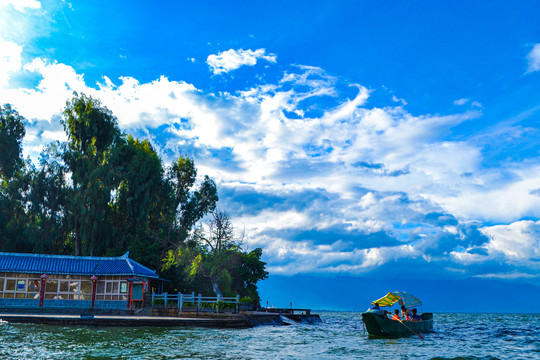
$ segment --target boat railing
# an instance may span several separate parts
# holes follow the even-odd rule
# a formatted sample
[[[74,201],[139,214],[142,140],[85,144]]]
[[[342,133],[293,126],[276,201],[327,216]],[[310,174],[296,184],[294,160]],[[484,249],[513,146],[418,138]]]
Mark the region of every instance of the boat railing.
[[[152,298],[151,303],[153,308],[178,308],[180,312],[187,310],[194,310],[198,311],[209,310],[215,310],[216,313],[225,309],[233,309],[237,314],[240,300],[240,296],[232,297],[211,297],[203,296],[200,294],[196,295],[195,293],[187,294],[180,293],[174,294],[162,293],[164,294],[158,294],[152,293]]]

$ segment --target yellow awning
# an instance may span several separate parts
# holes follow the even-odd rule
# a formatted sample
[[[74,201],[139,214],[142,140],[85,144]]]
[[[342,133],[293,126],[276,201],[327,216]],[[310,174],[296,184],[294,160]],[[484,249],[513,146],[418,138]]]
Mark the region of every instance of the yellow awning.
[[[398,295],[393,294],[392,292],[388,292],[388,294],[381,298],[372,302],[373,306],[376,302],[377,303],[382,307],[388,307],[393,305],[393,304],[401,299]]]
[[[385,296],[379,299],[372,302],[372,304],[378,303],[382,307],[387,307],[391,306],[397,302],[404,305],[408,308],[416,306],[422,305],[422,302],[416,297],[412,295],[405,292],[388,292]]]

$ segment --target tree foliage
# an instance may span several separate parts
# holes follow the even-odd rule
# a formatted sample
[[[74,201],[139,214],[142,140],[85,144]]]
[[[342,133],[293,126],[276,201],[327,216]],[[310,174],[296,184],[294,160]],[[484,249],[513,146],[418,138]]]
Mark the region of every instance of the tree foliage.
[[[71,174],[72,185],[68,218],[68,222],[72,228],[73,243],[75,255],[91,255],[103,253],[111,243],[109,228],[111,224],[102,220],[110,218],[110,209],[109,204],[112,187],[112,176],[113,169],[110,165],[111,154],[119,141],[121,134],[117,124],[117,120],[108,109],[102,106],[99,101],[84,95],[79,95],[75,93],[73,99],[67,102],[62,123],[68,139],[63,156],[64,163]]]
[[[250,297],[255,303],[259,302],[256,282],[267,278],[268,274],[265,270],[265,263],[261,261],[262,250],[258,248],[249,252],[242,250],[243,236],[239,238],[235,237],[235,232],[228,213],[220,210],[216,210],[211,213],[211,218],[206,224],[202,224],[195,228],[188,241],[178,248],[176,252],[169,251],[168,265],[176,264],[183,267],[188,281],[200,291],[207,292],[211,290],[218,296],[230,296],[236,294]]]
[[[171,286],[181,291],[199,291],[206,294],[221,288],[227,294],[236,293],[258,299],[256,283],[267,276],[261,258],[262,252],[259,248],[247,253],[242,250],[227,214],[216,210],[218,198],[216,183],[207,176],[199,177],[193,159],[181,155],[167,168],[148,140],[139,140],[121,132],[116,117],[96,99],[75,92],[73,98],[66,102],[62,122],[68,141],[52,143],[43,150],[37,166],[22,158],[22,140],[25,134],[25,120],[10,105],[0,106],[0,185],[0,251],[105,256],[118,256],[130,250],[131,257],[151,268],[161,270],[161,276],[172,280]],[[212,214],[213,222],[201,226],[201,221],[206,214]]]
[[[0,106],[0,224],[0,247],[6,251],[22,252],[31,249],[30,241],[32,226],[26,211],[27,195],[29,191],[30,181],[26,165],[22,158],[22,140],[25,134],[25,120],[9,105]]]
[[[17,111],[12,108],[8,103],[2,107],[0,105],[0,146],[3,155],[0,158],[0,177],[6,179],[10,179],[14,176],[15,172],[23,166],[23,162],[21,157],[22,149],[22,140],[25,134],[25,121],[23,117],[19,115]]]

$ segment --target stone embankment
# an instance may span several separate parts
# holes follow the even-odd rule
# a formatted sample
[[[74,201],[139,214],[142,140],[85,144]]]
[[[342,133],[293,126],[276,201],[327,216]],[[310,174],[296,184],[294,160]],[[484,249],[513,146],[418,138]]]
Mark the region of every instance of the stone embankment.
[[[172,316],[168,315],[151,314],[154,316],[122,314],[118,315],[96,314],[85,312],[78,314],[29,313],[20,312],[0,313],[0,320],[12,323],[32,323],[67,326],[92,326],[143,327],[147,326],[158,327],[194,327],[217,328],[248,328],[261,325],[291,325],[299,323],[305,323],[312,324],[322,322],[318,314],[288,314],[254,311],[237,313],[226,313],[186,312],[177,313]]]

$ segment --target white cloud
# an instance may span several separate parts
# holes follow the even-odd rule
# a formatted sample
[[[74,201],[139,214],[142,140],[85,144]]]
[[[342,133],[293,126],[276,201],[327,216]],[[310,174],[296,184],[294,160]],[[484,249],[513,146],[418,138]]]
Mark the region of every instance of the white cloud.
[[[362,197],[359,202],[359,204],[362,208],[366,208],[370,206],[375,205],[377,202],[373,192],[369,192],[363,196]]]
[[[293,242],[276,239],[268,239],[268,244],[266,247],[266,257],[270,258],[272,262],[267,269],[273,274],[294,275],[294,274],[315,272],[336,273],[350,273],[359,274],[366,273],[380,266],[390,262],[405,259],[413,259],[418,258],[421,254],[410,245],[406,245],[390,247],[383,247],[350,251],[339,251],[340,244],[334,244],[314,246],[306,242]]]
[[[540,216],[540,198],[534,195],[540,181],[540,165],[535,162],[505,163],[503,168],[514,175],[502,182],[499,169],[483,169],[482,164],[482,147],[475,142],[464,139],[457,141],[445,137],[453,127],[482,115],[478,110],[448,115],[412,115],[400,106],[367,107],[370,90],[355,84],[356,94],[350,98],[340,98],[340,81],[317,67],[292,66],[277,83],[260,85],[237,93],[208,94],[191,84],[162,77],[143,84],[131,76],[113,80],[106,77],[95,87],[88,86],[83,76],[67,65],[39,58],[23,65],[21,58],[23,48],[12,42],[0,49],[0,98],[15,105],[21,114],[32,121],[25,139],[25,154],[36,154],[48,141],[65,138],[55,120],[75,90],[98,98],[118,117],[121,129],[146,133],[165,125],[166,144],[161,144],[163,150],[194,155],[201,174],[207,173],[216,179],[221,189],[246,189],[257,194],[269,194],[291,200],[280,208],[268,205],[259,209],[247,202],[232,216],[247,230],[249,246],[263,246],[273,271],[286,273],[307,271],[364,272],[389,262],[422,257],[426,241],[438,246],[435,235],[443,233],[459,240],[462,225],[433,225],[425,222],[424,215],[432,212],[449,213],[464,222],[480,220],[514,222],[508,226],[482,228],[483,233],[493,237],[487,246],[489,256],[454,250],[449,244],[444,260],[460,264],[475,264],[499,257],[505,259],[537,258],[539,245],[534,236],[538,224],[516,222],[524,216]],[[263,48],[256,51],[230,50],[212,58],[214,73],[230,71],[244,64],[253,65],[260,57],[275,63],[275,55],[265,55]],[[28,71],[41,79],[36,87],[29,88],[10,88],[11,75]],[[323,232],[338,229],[343,239],[322,239],[291,240],[290,232]],[[364,235],[382,232],[402,243],[388,245],[371,241]],[[344,246],[347,235],[357,236],[357,242]],[[425,261],[441,261],[439,254],[427,256]],[[215,155],[226,150],[227,156]],[[303,194],[315,194],[311,199]]]
[[[528,66],[527,73],[539,71],[540,69],[540,43],[539,43],[534,45],[534,46],[527,56],[528,64]]]
[[[516,176],[503,182],[500,178],[500,170],[496,169],[481,172],[472,179],[463,178],[456,183],[455,191],[453,196],[433,195],[433,199],[450,212],[462,218],[475,218],[480,220],[510,222],[528,216],[540,217],[540,199],[534,192],[538,187],[540,179],[540,165],[526,165],[513,168],[509,166],[507,170]],[[472,171],[464,171],[469,173]]]
[[[486,278],[505,279],[509,280],[522,279],[532,279],[540,277],[540,274],[534,274],[524,273],[516,271],[511,271],[513,272],[499,273],[492,273],[479,275],[475,275],[475,277],[482,278]]]
[[[457,115],[414,117],[399,108],[362,108],[369,96],[369,91],[359,85],[357,96],[325,111],[318,117],[287,118],[283,112],[298,109],[302,100],[319,96],[335,96],[335,78],[327,77],[320,68],[300,67],[298,73],[288,72],[281,82],[306,85],[306,92],[282,91],[278,85],[263,87],[213,100],[189,84],[161,78],[152,82],[141,84],[135,78],[123,77],[117,86],[106,76],[98,89],[87,87],[82,76],[66,65],[36,59],[24,66],[25,70],[37,73],[43,77],[36,89],[3,90],[0,94],[8,101],[16,104],[23,115],[31,119],[50,119],[61,111],[73,90],[96,96],[114,112],[123,129],[156,128],[164,124],[177,124],[169,131],[178,139],[169,145],[173,148],[187,141],[202,149],[230,148],[242,171],[231,172],[227,167],[216,169],[216,164],[207,167],[202,163],[204,171],[218,173],[224,183],[252,182],[260,189],[283,189],[283,186],[298,190],[322,188],[345,199],[357,199],[355,186],[362,186],[377,191],[399,191],[429,199],[455,212],[470,203],[473,208],[460,212],[474,217],[479,210],[474,201],[468,202],[454,196],[465,194],[472,180],[462,177],[462,173],[474,173],[479,165],[479,150],[465,143],[434,141],[437,137],[449,128],[478,115],[474,112]],[[287,162],[295,160],[307,168],[329,164],[345,164],[328,171],[304,172],[301,177],[282,179]],[[385,164],[381,175],[407,169],[403,176],[375,176],[364,169],[349,166],[358,161]],[[369,224],[367,220],[358,224]]]
[[[259,231],[269,229],[278,230],[296,228],[308,228],[312,226],[312,222],[308,218],[306,214],[291,210],[282,212],[278,212],[268,209],[255,216],[244,216],[241,218],[243,226],[244,224],[247,230],[254,231]]]
[[[368,249],[364,250],[366,254],[366,257],[361,267],[373,267],[382,265],[387,262],[391,260],[396,260],[404,258],[414,258],[422,255],[410,245],[401,245],[403,246],[385,247],[381,247]]]
[[[21,12],[23,12],[27,9],[37,9],[41,8],[41,4],[39,1],[35,0],[0,0],[0,10],[2,7],[6,7],[10,5],[15,9]]]
[[[482,228],[481,231],[492,239],[487,246],[489,250],[501,253],[507,258],[519,261],[527,259],[540,260],[540,221],[522,220],[506,225],[496,225]]]
[[[463,105],[467,103],[468,101],[469,103],[469,99],[465,98],[461,98],[459,99],[454,101],[454,105]]]
[[[480,109],[483,107],[482,104],[477,101],[471,101],[470,99],[466,98],[461,98],[456,100],[452,103],[455,105],[461,106],[466,104],[469,103],[470,103],[471,108],[475,108]]]
[[[472,107],[479,108],[483,108],[482,104],[481,103],[477,101],[473,101],[471,104]]]
[[[29,0],[0,0],[0,43],[0,52],[4,53],[8,49],[3,49],[6,45],[5,43],[13,42],[23,49],[28,44],[30,48],[33,46],[32,39],[44,36],[48,36],[51,29],[51,24],[53,16],[51,16],[49,10],[53,12],[58,5],[55,3],[50,3],[50,8],[46,10],[41,8],[40,2]],[[0,72],[4,71],[3,67],[0,67]],[[42,16],[46,14],[50,16]]]
[[[486,256],[481,255],[477,254],[473,254],[468,252],[458,251],[453,251],[450,253],[450,257],[455,261],[464,265],[469,265],[474,264],[481,263],[486,261]]]
[[[254,66],[259,58],[270,62],[275,63],[277,56],[274,54],[268,54],[267,56],[265,49],[247,50],[240,49],[238,50],[231,49],[226,51],[218,53],[217,55],[213,54],[208,56],[207,62],[214,74],[226,73],[237,69],[242,66]]]
[[[23,70],[37,74],[43,77],[36,89],[25,89],[23,88],[13,89],[8,86],[0,87],[0,96],[6,101],[14,104],[22,115],[29,119],[44,119],[51,121],[52,117],[59,114],[63,110],[66,100],[71,97],[73,91],[84,91],[88,89],[84,81],[83,76],[76,73],[72,67],[63,64],[55,63],[49,63],[42,59],[36,58],[30,63],[24,65]]]
[[[407,103],[405,100],[394,95],[392,95],[392,101],[399,103],[404,106],[408,104]]]
[[[43,131],[42,136],[47,142],[58,141],[67,141],[67,136],[65,132],[63,131]]]
[[[21,54],[23,50],[21,46],[13,42],[7,41],[0,38],[0,88],[8,85],[11,75],[15,72],[21,70]]]

